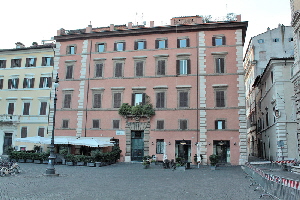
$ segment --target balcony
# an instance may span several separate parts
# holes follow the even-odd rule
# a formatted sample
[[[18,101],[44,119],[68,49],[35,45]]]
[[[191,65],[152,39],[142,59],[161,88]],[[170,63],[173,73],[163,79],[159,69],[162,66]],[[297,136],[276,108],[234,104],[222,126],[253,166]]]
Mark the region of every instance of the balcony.
[[[0,125],[5,124],[12,124],[19,123],[20,121],[20,116],[18,115],[9,115],[3,114],[5,115],[0,115]]]

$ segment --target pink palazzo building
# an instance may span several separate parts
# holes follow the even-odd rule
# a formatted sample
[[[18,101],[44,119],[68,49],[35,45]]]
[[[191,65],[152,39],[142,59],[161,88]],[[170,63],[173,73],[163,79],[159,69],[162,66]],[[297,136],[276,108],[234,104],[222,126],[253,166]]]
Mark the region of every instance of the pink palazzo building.
[[[234,21],[204,23],[202,18],[198,16],[171,18],[171,26],[154,26],[154,21],[150,22],[150,27],[136,26],[132,24],[117,26],[112,24],[108,27],[94,28],[90,25],[86,29],[70,30],[59,29],[56,39],[54,74],[58,73],[59,82],[55,132],[55,136],[76,137],[109,138],[119,145],[122,151],[120,162],[141,161],[143,156],[150,155],[155,155],[158,161],[169,160],[181,157],[190,163],[201,157],[204,164],[209,163],[208,158],[210,154],[219,154],[220,162],[229,163],[234,165],[243,164],[247,159],[245,105],[243,59],[242,61],[244,40],[246,34],[247,22],[242,22],[239,14]],[[125,116],[119,114],[119,109],[125,103],[135,108],[152,104],[155,115],[136,114],[130,113]],[[53,131],[50,124],[49,132]],[[75,153],[79,153],[75,146]],[[53,105],[51,114],[53,117]]]

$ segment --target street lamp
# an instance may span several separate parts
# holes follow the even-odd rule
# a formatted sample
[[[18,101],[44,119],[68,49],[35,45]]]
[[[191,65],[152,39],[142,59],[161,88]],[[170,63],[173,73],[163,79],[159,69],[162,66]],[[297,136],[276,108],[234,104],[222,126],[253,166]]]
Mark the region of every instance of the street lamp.
[[[46,175],[57,175],[59,174],[55,174],[54,162],[56,157],[55,158],[54,151],[54,136],[55,122],[56,110],[57,94],[56,92],[59,85],[59,83],[58,72],[56,78],[54,85],[55,90],[54,103],[53,123],[53,127],[51,139],[50,149],[50,153],[48,165],[46,171]]]

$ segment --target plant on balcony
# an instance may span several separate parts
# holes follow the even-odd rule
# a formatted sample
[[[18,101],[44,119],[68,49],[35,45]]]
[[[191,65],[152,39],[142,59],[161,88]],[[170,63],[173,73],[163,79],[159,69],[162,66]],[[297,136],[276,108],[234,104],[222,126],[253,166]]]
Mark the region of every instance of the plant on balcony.
[[[154,115],[155,115],[155,111],[152,104],[148,103],[144,105],[141,105],[131,106],[127,103],[123,103],[119,110],[119,114],[122,116],[126,117],[130,116],[129,117],[133,116],[134,117],[140,117],[144,116],[146,117],[150,117]]]

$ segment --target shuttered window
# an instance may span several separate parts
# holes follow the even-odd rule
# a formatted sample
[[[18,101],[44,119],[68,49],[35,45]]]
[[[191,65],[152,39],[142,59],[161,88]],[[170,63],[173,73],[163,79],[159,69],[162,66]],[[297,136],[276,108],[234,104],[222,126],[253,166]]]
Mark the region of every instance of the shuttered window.
[[[40,115],[46,115],[47,103],[48,102],[41,102],[40,113]]]
[[[125,42],[117,42],[115,43],[114,44],[114,51],[125,51],[126,47],[125,48],[126,44]]]
[[[225,91],[217,91],[215,92],[216,96],[216,107],[225,107]]]
[[[160,92],[156,93],[156,108],[164,108],[165,106],[165,92]]]
[[[103,75],[103,63],[98,63],[97,65],[96,63],[95,70],[95,77],[102,77]]]
[[[73,77],[73,65],[69,65],[68,67],[67,65],[66,78],[67,79],[72,79]]]
[[[180,127],[178,127],[182,130],[186,130],[187,128],[187,120],[183,119],[181,119],[180,121],[179,119]]]
[[[64,97],[64,101],[63,108],[71,108],[71,96],[73,95],[69,94],[65,94]]]
[[[215,123],[215,129],[225,129],[225,120],[216,120]]]
[[[21,59],[12,59],[11,62],[11,68],[17,67],[21,67]]]
[[[157,120],[157,129],[164,129],[164,120]]]
[[[36,58],[26,58],[26,62],[25,67],[35,67],[36,65]]]
[[[166,67],[165,63],[166,65],[166,60],[158,60],[157,63],[157,75],[165,75],[165,65]]]
[[[188,107],[188,92],[179,92],[179,107]]]
[[[216,73],[224,73],[224,58],[216,58],[215,60],[216,64],[215,62],[216,69]]]
[[[114,93],[113,96],[113,108],[120,108],[121,106],[121,93]]]
[[[94,119],[92,123],[93,123],[93,128],[95,129],[99,129],[100,127],[100,120],[98,119]]]
[[[157,39],[155,42],[155,48],[158,49],[164,48],[168,48],[168,40],[166,39]]]
[[[0,68],[6,68],[6,60],[0,60]]]
[[[21,138],[26,138],[27,136],[27,127],[22,127],[21,130]]]
[[[190,43],[189,38],[185,38],[187,39],[177,39],[177,48],[183,48],[191,46],[190,45]]]
[[[115,77],[122,77],[123,75],[122,76],[123,72],[122,74],[123,68],[122,70],[123,66],[123,63],[116,63],[115,66]]]
[[[144,61],[137,61],[136,63],[135,61],[136,71],[135,69],[136,75],[137,76],[143,76],[143,73]]]
[[[176,65],[176,74],[179,75],[190,74],[191,72],[191,66],[190,61],[189,59],[186,59],[182,60],[177,60]]]
[[[53,57],[42,57],[42,66],[53,66],[54,65],[54,61]]]
[[[40,81],[39,88],[50,88],[52,85],[52,78],[50,77],[40,77]]]
[[[3,89],[3,79],[0,79],[0,89]]]
[[[113,129],[119,129],[120,127],[120,120],[113,120]]]
[[[69,120],[63,120],[62,123],[62,128],[69,128]]]
[[[38,132],[38,136],[43,137],[44,137],[44,134],[45,128],[41,127],[39,127]]]
[[[93,108],[101,108],[101,94],[99,93],[95,93],[97,94],[94,94],[93,104]]]
[[[13,115],[14,113],[14,103],[9,103],[8,106],[8,114]]]
[[[134,50],[140,50],[148,48],[146,46],[146,41],[135,41],[134,46]]]
[[[23,83],[23,88],[34,88],[34,86],[35,78],[24,78]]]
[[[144,93],[132,93],[132,106],[141,105],[145,105],[146,98],[146,94]]]
[[[23,104],[23,115],[29,115],[30,104],[31,103],[27,102]]]
[[[8,79],[8,89],[18,89],[19,82],[19,78],[16,78],[12,79]]]
[[[226,37],[224,36],[216,36],[212,37],[212,46],[226,45]]]

